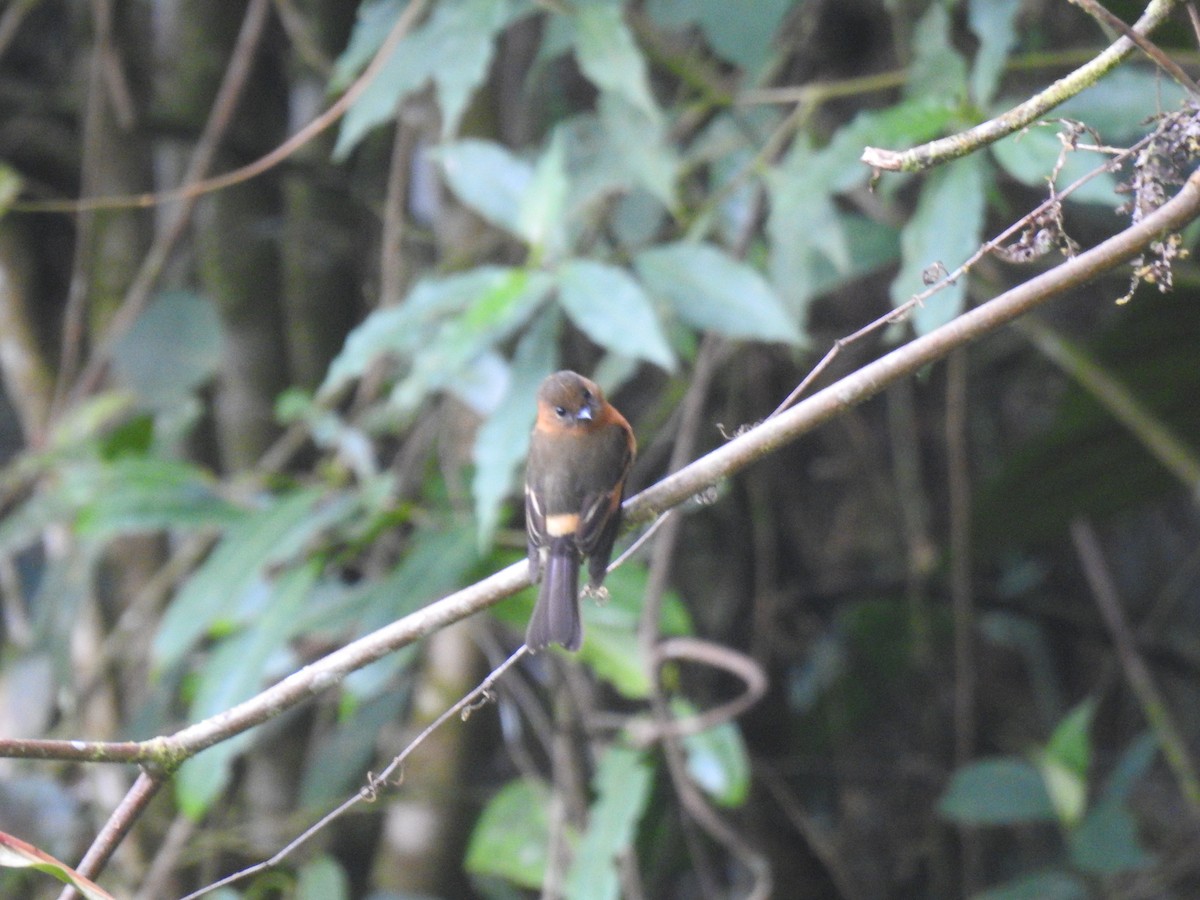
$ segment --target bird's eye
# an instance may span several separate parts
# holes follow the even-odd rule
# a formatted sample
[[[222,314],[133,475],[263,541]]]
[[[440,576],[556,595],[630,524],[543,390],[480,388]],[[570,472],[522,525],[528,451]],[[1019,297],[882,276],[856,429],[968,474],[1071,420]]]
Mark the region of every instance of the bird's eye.
[[[590,391],[584,389],[582,395],[585,405],[592,403],[593,398]]]
[[[567,410],[562,406],[555,406],[554,411],[559,418],[567,416]]]

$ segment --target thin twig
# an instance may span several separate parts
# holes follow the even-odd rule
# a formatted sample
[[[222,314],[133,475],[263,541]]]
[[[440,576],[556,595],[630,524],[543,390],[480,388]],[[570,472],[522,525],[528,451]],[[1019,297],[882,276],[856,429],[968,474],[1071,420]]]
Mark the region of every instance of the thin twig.
[[[1200,774],[1183,737],[1139,650],[1125,617],[1121,602],[1094,529],[1087,519],[1079,518],[1071,523],[1070,532],[1079,560],[1101,616],[1107,628],[1126,679],[1147,721],[1154,732],[1168,764],[1193,815],[1200,817]]]
[[[506,672],[530,651],[523,644],[484,679],[479,685],[442,713],[423,730],[377,774],[370,774],[365,785],[361,789],[293,839],[270,858],[234,873],[185,896],[180,900],[193,900],[218,889],[243,880],[257,873],[276,866],[306,842],[358,804],[365,801],[373,802],[385,788],[400,786],[404,776],[393,777],[412,753],[432,734],[455,715],[460,715],[464,721],[479,707],[492,701],[494,685]]]
[[[1058,80],[1041,92],[1010,110],[969,129],[901,152],[868,146],[862,153],[861,161],[876,170],[915,172],[961,157],[1019,131],[1045,115],[1052,109],[1093,84],[1114,68],[1136,48],[1128,38],[1123,37],[1078,69]],[[1133,28],[1138,34],[1148,34],[1167,18],[1178,0],[1152,0]]]
[[[1194,98],[1200,96],[1200,86],[1176,63],[1160,48],[1152,42],[1144,35],[1094,0],[1068,0],[1072,3],[1079,6],[1092,16],[1120,33],[1135,44],[1161,68],[1191,93]]]
[[[9,206],[10,212],[47,212],[78,213],[86,210],[144,208],[217,191],[256,177],[281,163],[337,122],[361,95],[387,63],[394,49],[424,13],[430,0],[410,0],[367,67],[351,86],[326,110],[278,146],[257,160],[224,174],[172,190],[134,195],[99,197],[65,201],[23,201]]]
[[[973,758],[976,723],[975,655],[974,651],[975,609],[971,575],[971,539],[970,534],[971,502],[969,469],[970,457],[967,442],[967,416],[968,408],[966,351],[960,348],[949,354],[947,366],[945,434],[947,457],[948,511],[949,515],[950,585],[953,619],[954,673],[954,759],[956,767],[964,766]],[[978,891],[981,878],[981,845],[977,834],[966,828],[959,830],[962,853],[963,894],[972,895]]]
[[[1160,129],[1156,128],[1152,133],[1144,137],[1126,150],[1116,153],[1112,159],[1082,176],[1062,190],[1051,189],[1050,196],[1031,211],[978,248],[969,258],[934,284],[883,315],[847,336],[835,340],[827,352],[768,418],[774,417],[795,403],[848,346],[887,326],[904,320],[911,311],[964,277],[984,258],[994,252],[1040,217],[1060,206],[1062,202],[1095,178],[1112,170],[1124,161],[1138,153],[1158,135]]]
[[[168,779],[165,774],[152,774],[144,770],[138,776],[133,785],[119,803],[77,867],[78,872],[88,878],[95,879],[153,799]],[[58,900],[71,900],[79,895],[74,888],[68,885],[60,894]]]
[[[1119,234],[963,314],[944,326],[916,338],[869,363],[690,463],[624,502],[624,520],[632,527],[654,519],[666,510],[686,502],[722,479],[728,478],[854,406],[870,399],[896,380],[916,372],[955,349],[991,333],[1037,307],[1131,260],[1162,233],[1177,231],[1200,215],[1200,171],[1193,174],[1174,198]],[[171,760],[176,753],[192,754],[265,721],[339,682],[345,675],[436,630],[495,604],[529,585],[528,564],[522,560],[349,644],[312,663],[250,699],[214,717],[192,725],[167,738],[136,742],[141,759]],[[0,757],[80,759],[83,755],[68,741],[0,741]]]

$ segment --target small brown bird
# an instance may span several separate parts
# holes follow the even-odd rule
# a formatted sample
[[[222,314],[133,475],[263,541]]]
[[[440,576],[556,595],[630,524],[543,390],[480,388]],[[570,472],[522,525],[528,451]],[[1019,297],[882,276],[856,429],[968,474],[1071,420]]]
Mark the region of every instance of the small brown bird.
[[[529,565],[533,582],[541,582],[538,598],[527,629],[526,644],[534,652],[556,642],[572,652],[582,645],[582,632],[578,580],[582,557],[588,557],[589,583],[594,590],[602,585],[619,527],[625,482],[636,453],[636,441],[627,420],[608,402],[599,386],[573,371],[560,371],[545,378],[538,391],[538,412],[527,465],[525,491]]]

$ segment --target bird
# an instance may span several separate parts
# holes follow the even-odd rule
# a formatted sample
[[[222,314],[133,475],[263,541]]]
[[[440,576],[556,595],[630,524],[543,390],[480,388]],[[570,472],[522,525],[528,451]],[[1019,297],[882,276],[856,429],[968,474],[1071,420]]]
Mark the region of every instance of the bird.
[[[572,652],[581,648],[583,636],[578,583],[583,557],[587,557],[590,590],[600,591],[619,528],[625,484],[636,455],[636,440],[627,419],[607,401],[599,385],[573,371],[565,370],[548,375],[537,390],[537,419],[532,432],[525,480],[525,516],[531,581],[540,584],[537,601],[528,624],[525,644],[535,653],[556,642]]]

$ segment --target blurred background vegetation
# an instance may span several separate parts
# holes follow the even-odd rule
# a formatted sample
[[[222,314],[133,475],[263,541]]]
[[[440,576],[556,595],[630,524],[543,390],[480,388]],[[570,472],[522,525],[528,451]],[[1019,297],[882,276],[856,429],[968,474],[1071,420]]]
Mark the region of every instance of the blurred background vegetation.
[[[170,190],[256,161],[313,120],[358,79],[409,2],[340,0],[15,0],[0,9],[0,459],[0,736],[134,740],[168,733],[226,709],[312,660],[523,556],[519,479],[538,380],[561,366],[596,376],[634,425],[641,446],[634,491],[665,475],[680,444],[698,455],[770,413],[832,344],[910,298],[934,262],[952,267],[1047,196],[1106,159],[1062,140],[1126,147],[1182,102],[1182,89],[1138,57],[1056,111],[1094,133],[1053,121],[919,176],[887,174],[870,190],[863,147],[905,148],[967,127],[1015,104],[1092,57],[1115,37],[1064,0],[640,0],[438,0],[429,6],[343,119],[276,164],[197,197]],[[678,541],[647,549],[611,576],[609,605],[586,604],[587,644],[579,655],[542,654],[507,674],[492,705],[442,729],[409,760],[402,786],[333,825],[281,866],[222,896],[509,898],[551,882],[571,897],[740,897],[768,871],[777,897],[1190,897],[1199,894],[1200,528],[1193,473],[1200,471],[1200,285],[1194,265],[1178,263],[1172,293],[1144,286],[1124,305],[1128,272],[1059,299],[1028,325],[997,334],[773,454],[685,513]],[[363,669],[302,707],[191,759],[122,846],[101,881],[120,897],[175,897],[271,855],[340,800],[519,645],[532,599],[525,594]],[[699,635],[749,654],[769,677],[769,694],[741,719],[686,739],[683,772],[627,736],[649,692],[635,630],[651,564],[669,577],[662,632]],[[0,828],[74,863],[134,778],[127,767],[0,761]],[[1060,261],[1055,248],[1023,265],[990,258],[908,318],[845,348],[822,384]],[[1123,169],[1097,177],[1063,206],[1066,234],[1086,248],[1123,227]],[[714,706],[737,689],[728,678],[688,665],[663,674],[676,713]],[[679,800],[681,778],[696,786],[746,847],[714,839]],[[1195,43],[1182,10],[1154,38],[1188,65]],[[0,870],[0,895],[54,896],[46,877]],[[159,202],[56,208],[55,202],[156,193]],[[1144,4],[1109,4],[1131,22]]]

